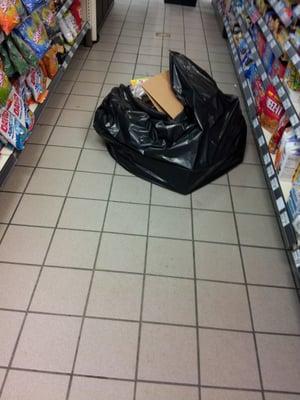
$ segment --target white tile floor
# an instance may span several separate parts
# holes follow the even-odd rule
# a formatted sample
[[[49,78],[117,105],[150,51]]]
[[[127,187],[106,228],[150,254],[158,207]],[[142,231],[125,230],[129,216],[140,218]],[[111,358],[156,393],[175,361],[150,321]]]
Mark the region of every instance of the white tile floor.
[[[93,111],[115,84],[127,83],[132,76],[154,74],[168,66],[168,48],[184,52],[211,73],[224,91],[240,95],[229,55],[208,0],[201,0],[196,9],[164,4],[162,0],[117,0],[103,28],[100,40],[92,49],[80,48],[50,102],[18,163],[0,193],[0,368],[1,400],[197,400],[271,400],[300,400],[300,318],[295,288],[253,141],[250,133],[244,163],[226,175],[189,196],[182,196],[135,178],[112,160],[92,126]],[[170,33],[169,37],[157,37],[156,32]]]

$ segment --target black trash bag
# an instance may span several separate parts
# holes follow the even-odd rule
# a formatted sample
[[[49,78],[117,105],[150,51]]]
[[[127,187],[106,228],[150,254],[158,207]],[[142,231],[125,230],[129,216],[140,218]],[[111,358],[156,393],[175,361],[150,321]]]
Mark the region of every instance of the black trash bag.
[[[157,111],[133,96],[129,87],[122,85],[117,88],[113,88],[96,111],[94,122],[94,127],[98,134],[104,138],[108,149],[113,158],[123,167],[137,176],[164,187],[183,194],[187,194],[209,183],[227,172],[237,165],[242,162],[245,150],[247,129],[246,124],[241,112],[238,98],[230,95],[223,94],[209,75],[185,56],[175,52],[170,52],[170,74],[171,84],[176,95],[184,106],[184,111],[178,115],[176,119],[172,119],[165,114]]]

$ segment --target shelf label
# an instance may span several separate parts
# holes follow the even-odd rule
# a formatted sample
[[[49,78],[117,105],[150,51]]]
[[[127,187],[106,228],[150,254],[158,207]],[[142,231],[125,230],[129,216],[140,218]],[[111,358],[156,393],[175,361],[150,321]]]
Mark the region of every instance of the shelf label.
[[[265,141],[263,135],[261,135],[258,139],[259,146],[262,147],[264,145]]]
[[[270,43],[271,48],[273,49],[278,46],[277,45],[277,44],[273,38]]]
[[[275,76],[273,79],[273,83],[275,86],[280,82],[278,76]]]
[[[277,207],[279,212],[283,210],[284,208],[285,210],[285,204],[283,199],[281,195],[276,201]]]
[[[244,72],[243,71],[242,66],[241,68],[240,66],[238,71],[240,75]]]
[[[251,98],[248,98],[247,101],[247,105],[250,107],[251,106],[253,102]]]
[[[284,212],[280,214],[280,217],[283,228],[284,227],[288,225],[290,223],[288,215],[286,211],[284,211]]]
[[[282,86],[277,90],[279,91],[277,91],[279,96],[281,97],[285,95],[285,91],[283,87]]]
[[[272,165],[269,165],[266,170],[267,172],[268,177],[271,178],[275,173],[274,169]]]
[[[245,88],[249,85],[247,85],[247,81],[245,81],[247,80],[243,81],[242,87],[244,88],[242,89],[247,89]]]
[[[290,117],[290,121],[292,125],[293,126],[297,125],[299,122],[299,120],[296,114],[294,114]]]
[[[276,177],[275,177],[270,181],[271,185],[273,191],[277,190],[279,187],[278,181]]]
[[[65,60],[62,65],[62,68],[65,69],[66,69],[68,64]]]
[[[272,35],[273,34],[269,33],[266,38],[268,42],[271,42],[272,40]]]
[[[262,24],[262,28],[261,26],[263,32],[264,32],[265,34],[268,29],[265,23],[264,22],[260,23]]]
[[[300,126],[296,128],[295,127],[294,133],[295,131],[295,134],[299,139],[300,135]]]
[[[254,118],[252,122],[254,129],[256,129],[259,125],[258,119],[256,118]]]
[[[283,105],[286,110],[290,108],[291,107],[291,103],[290,103],[289,99],[285,99],[282,104],[283,104]]]
[[[298,54],[296,53],[292,56],[291,60],[294,65],[296,65],[300,60],[300,58]]]
[[[264,71],[262,75],[261,74],[261,78],[264,82],[267,78],[267,75]]]
[[[264,164],[267,165],[271,162],[271,159],[269,153],[267,153],[263,156]]]
[[[291,45],[289,41],[287,41],[284,43],[284,47],[285,51],[288,51],[291,47]]]
[[[260,59],[258,59],[256,63],[258,67],[259,66],[263,64],[262,63]]]

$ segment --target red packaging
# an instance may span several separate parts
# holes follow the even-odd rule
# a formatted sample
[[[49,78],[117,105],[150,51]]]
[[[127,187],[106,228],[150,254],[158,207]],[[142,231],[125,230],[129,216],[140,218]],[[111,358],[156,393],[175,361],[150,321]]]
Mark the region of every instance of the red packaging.
[[[264,98],[265,94],[265,93],[262,81],[259,75],[257,75],[254,80],[252,84],[252,90],[253,96],[255,100],[256,104],[257,113],[260,114],[262,110],[262,102]]]
[[[81,8],[81,4],[80,0],[74,0],[72,4],[69,9],[74,17],[77,25],[79,29],[80,31],[82,27],[82,21]]]
[[[275,59],[272,65],[271,71],[270,74],[271,78],[273,78],[277,75],[279,79],[283,79],[284,77],[287,65],[287,62],[285,62],[279,59]]]
[[[263,55],[265,50],[266,42],[265,36],[264,36],[262,32],[259,32],[257,36],[257,46],[258,52],[261,58]]]
[[[262,107],[261,108],[261,113],[260,118],[262,126],[266,129],[273,134],[275,134],[279,126],[279,122],[283,115],[284,111],[281,101],[277,94],[276,89],[272,85],[268,85],[265,95],[261,103]]]
[[[284,131],[286,127],[289,122],[289,118],[286,113],[284,113],[279,122],[277,130],[272,136],[269,142],[268,146],[271,153],[275,153],[283,134]]]

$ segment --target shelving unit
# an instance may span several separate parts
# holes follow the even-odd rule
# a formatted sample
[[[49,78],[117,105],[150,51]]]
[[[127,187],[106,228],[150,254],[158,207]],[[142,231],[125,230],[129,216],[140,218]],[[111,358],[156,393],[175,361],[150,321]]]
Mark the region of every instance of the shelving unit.
[[[220,24],[221,29],[225,28],[228,40],[228,45],[241,90],[245,100],[247,113],[252,127],[253,133],[261,160],[264,173],[267,182],[281,230],[282,235],[295,276],[300,282],[300,254],[299,243],[289,215],[286,203],[291,186],[290,182],[279,180],[274,165],[273,155],[269,153],[268,145],[270,133],[260,125],[256,110],[255,101],[252,96],[252,92],[249,86],[239,59],[237,49],[232,35],[227,17],[223,14],[222,9],[216,0],[212,1],[217,18]],[[270,81],[266,72],[255,45],[249,33],[243,17],[235,12],[236,21],[237,21],[245,38],[262,79],[262,80],[265,89]],[[300,133],[300,119],[290,99],[289,94],[284,85],[276,76],[272,81],[283,104],[292,125],[296,131]],[[275,56],[279,57],[282,53],[281,49],[261,16],[255,20],[260,26],[272,48]],[[252,18],[251,10],[248,9],[248,15]]]
[[[38,120],[41,114],[46,105],[49,98],[57,85],[60,81],[64,73],[68,67],[76,51],[90,28],[89,22],[85,22],[81,31],[78,35],[74,43],[71,47],[66,56],[63,63],[60,67],[56,75],[52,80],[48,79],[47,84],[47,88],[49,93],[46,99],[43,103],[30,106],[31,111],[33,111],[35,116],[35,121],[39,121]],[[14,166],[21,152],[14,149],[9,144],[0,150],[0,186],[3,184],[13,166]],[[56,15],[57,18],[61,18],[71,5],[74,0],[66,0],[65,2]],[[84,21],[86,21],[86,11],[85,2],[81,2],[83,3],[83,13]],[[1,41],[1,33],[0,35],[0,43]],[[2,40],[5,38],[3,36]]]

